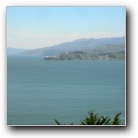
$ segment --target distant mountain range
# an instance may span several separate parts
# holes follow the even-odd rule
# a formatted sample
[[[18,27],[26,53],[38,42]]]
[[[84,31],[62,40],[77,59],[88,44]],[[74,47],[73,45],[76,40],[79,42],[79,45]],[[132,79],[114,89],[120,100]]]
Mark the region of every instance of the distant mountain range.
[[[8,52],[7,53],[8,55],[29,56],[39,56],[43,57],[48,56],[57,56],[61,54],[62,53],[67,53],[77,51],[91,51],[91,53],[109,53],[114,52],[125,51],[125,37],[116,37],[114,38],[106,38],[96,39],[92,38],[86,39],[78,39],[74,41],[70,42],[67,42],[56,45],[49,47],[41,48],[33,50],[15,49],[8,48]]]
[[[10,56],[16,56],[21,55],[19,54],[23,52],[28,50],[25,49],[21,49],[13,48],[7,48],[7,55]]]

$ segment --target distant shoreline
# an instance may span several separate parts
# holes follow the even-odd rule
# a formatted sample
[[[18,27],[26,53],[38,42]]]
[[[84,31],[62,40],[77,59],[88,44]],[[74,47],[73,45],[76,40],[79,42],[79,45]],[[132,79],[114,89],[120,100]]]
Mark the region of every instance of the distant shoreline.
[[[125,60],[125,52],[123,51],[108,53],[96,53],[96,54],[91,51],[92,52],[88,51],[90,52],[78,51],[74,51],[76,52],[62,53],[60,55],[56,56],[48,56],[44,57],[44,60]]]

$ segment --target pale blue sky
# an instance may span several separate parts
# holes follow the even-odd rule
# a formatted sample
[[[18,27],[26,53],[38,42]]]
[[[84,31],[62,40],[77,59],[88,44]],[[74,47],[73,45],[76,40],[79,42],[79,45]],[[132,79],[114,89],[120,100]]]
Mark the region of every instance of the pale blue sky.
[[[126,11],[125,7],[7,7],[7,46],[10,47],[23,48],[32,49],[50,46],[64,42],[82,38],[97,38],[112,37],[116,37],[125,36],[126,20]]]

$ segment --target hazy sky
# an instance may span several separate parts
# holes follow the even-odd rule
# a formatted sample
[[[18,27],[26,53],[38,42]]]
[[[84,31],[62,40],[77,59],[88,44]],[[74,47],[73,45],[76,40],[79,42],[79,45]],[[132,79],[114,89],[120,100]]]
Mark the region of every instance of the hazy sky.
[[[125,22],[126,14],[125,7],[7,7],[7,46],[10,47],[16,48],[33,49],[50,46],[64,42],[71,41],[82,38],[97,38],[112,37],[116,37],[125,36],[126,20]]]

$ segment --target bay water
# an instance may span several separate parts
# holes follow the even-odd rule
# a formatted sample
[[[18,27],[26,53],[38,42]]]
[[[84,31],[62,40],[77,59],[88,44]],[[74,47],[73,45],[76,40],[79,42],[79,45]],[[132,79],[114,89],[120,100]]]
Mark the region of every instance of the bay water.
[[[60,122],[68,125],[72,123],[79,126],[81,120],[85,118],[85,114],[87,116],[89,111],[93,111],[100,116],[104,115],[113,118],[118,112],[122,113],[120,117],[122,124],[125,124],[125,61],[87,61],[76,60],[68,61],[46,61],[40,58],[15,58],[8,57],[7,62],[7,124],[10,125],[56,125],[55,120],[56,119]]]

